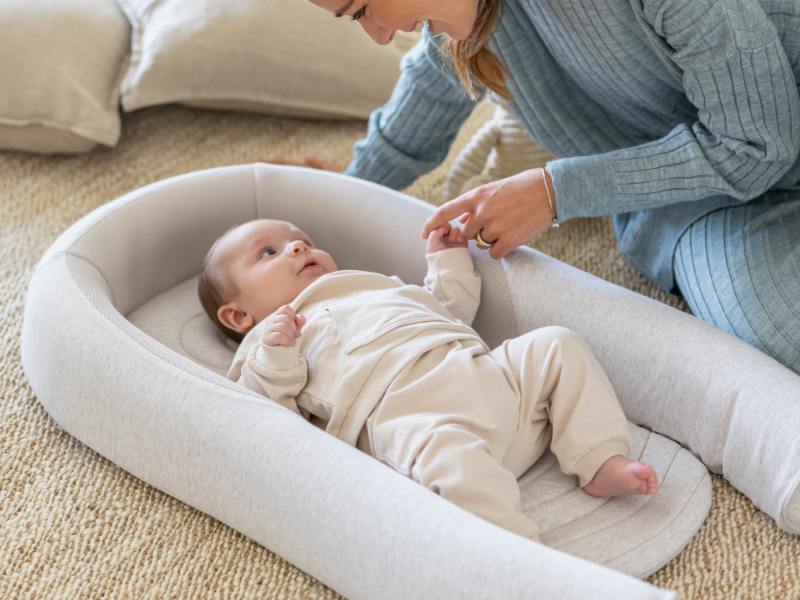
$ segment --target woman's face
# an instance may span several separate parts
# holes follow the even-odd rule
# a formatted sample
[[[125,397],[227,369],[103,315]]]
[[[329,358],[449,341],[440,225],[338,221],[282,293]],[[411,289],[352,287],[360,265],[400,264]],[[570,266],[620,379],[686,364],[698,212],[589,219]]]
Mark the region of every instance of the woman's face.
[[[467,38],[472,30],[476,17],[478,0],[311,0],[312,3],[334,14],[356,19],[368,35],[379,44],[389,44],[397,30],[412,31],[424,21],[428,21],[431,34],[447,33],[453,40],[462,40]]]

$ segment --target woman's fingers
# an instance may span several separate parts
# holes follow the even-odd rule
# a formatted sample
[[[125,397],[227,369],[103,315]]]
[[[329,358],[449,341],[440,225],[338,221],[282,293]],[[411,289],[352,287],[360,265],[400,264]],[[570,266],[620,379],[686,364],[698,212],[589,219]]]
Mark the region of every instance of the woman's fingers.
[[[324,162],[314,158],[309,157],[303,160],[303,165],[305,166],[317,169],[329,171],[338,171],[328,163]]]
[[[508,242],[504,242],[501,237],[490,249],[490,256],[494,259],[500,259],[513,250],[519,245],[517,244],[513,244]]]
[[[464,236],[468,239],[474,239],[479,232],[482,237],[485,241],[490,242],[498,238],[500,232],[496,230],[497,228],[494,218],[486,214],[485,206],[483,212],[479,218],[477,214],[471,214],[466,220],[462,228]]]
[[[476,197],[469,195],[463,195],[440,206],[426,222],[423,226],[421,235],[422,239],[426,239],[431,231],[447,223],[452,219],[461,215],[465,212],[471,212],[476,202]]]
[[[441,206],[424,225],[422,233],[426,234],[433,228],[456,217],[462,225],[463,236],[467,239],[474,239],[479,233],[482,240],[491,245],[490,254],[495,260],[503,257],[520,245],[525,243],[546,229],[552,219],[545,188],[541,179],[542,169],[531,169],[509,177],[482,185]]]
[[[301,162],[293,161],[280,158],[275,158],[265,159],[263,162],[270,164],[293,166],[301,166],[335,172],[339,172],[333,166],[325,162],[312,157],[307,157]]]

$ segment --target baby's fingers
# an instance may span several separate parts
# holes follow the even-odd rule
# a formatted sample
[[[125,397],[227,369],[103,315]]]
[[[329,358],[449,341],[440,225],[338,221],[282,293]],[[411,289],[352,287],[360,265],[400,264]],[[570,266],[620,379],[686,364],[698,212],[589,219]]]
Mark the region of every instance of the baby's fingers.
[[[294,336],[290,336],[282,332],[278,331],[271,331],[264,339],[264,343],[268,346],[293,346],[295,342],[294,341]]]
[[[275,321],[269,329],[270,332],[279,332],[284,334],[293,338],[297,336],[297,328],[294,321],[290,322],[282,321]]]
[[[433,239],[437,239],[441,238],[446,231],[446,225],[441,225],[437,227],[432,229],[431,229],[426,238],[430,240]]]
[[[295,317],[295,312],[291,306],[287,304],[288,305],[283,305],[276,310],[276,311],[272,314],[276,316],[281,315],[288,315],[292,317]]]
[[[447,241],[453,243],[463,243],[466,239],[461,229],[457,227],[452,227],[448,235]]]

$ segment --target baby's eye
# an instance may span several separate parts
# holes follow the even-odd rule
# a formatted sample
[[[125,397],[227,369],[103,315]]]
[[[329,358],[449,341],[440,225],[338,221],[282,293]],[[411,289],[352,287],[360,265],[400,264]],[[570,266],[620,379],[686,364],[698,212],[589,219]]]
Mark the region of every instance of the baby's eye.
[[[264,247],[259,254],[260,257],[263,257],[264,255],[268,255],[270,256],[276,254],[275,250],[271,247]]]

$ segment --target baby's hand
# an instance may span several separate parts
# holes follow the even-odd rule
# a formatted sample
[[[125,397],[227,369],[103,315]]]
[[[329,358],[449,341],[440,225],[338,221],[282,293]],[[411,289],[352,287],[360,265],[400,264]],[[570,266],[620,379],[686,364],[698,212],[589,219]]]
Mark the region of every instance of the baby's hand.
[[[264,329],[261,336],[262,343],[268,346],[293,346],[295,343],[295,338],[301,334],[301,330],[305,322],[305,317],[296,314],[292,308],[288,305],[284,305],[267,317]]]
[[[444,249],[455,247],[467,247],[467,241],[460,228],[452,226],[447,223],[431,231],[427,239],[427,253],[434,253]]]

